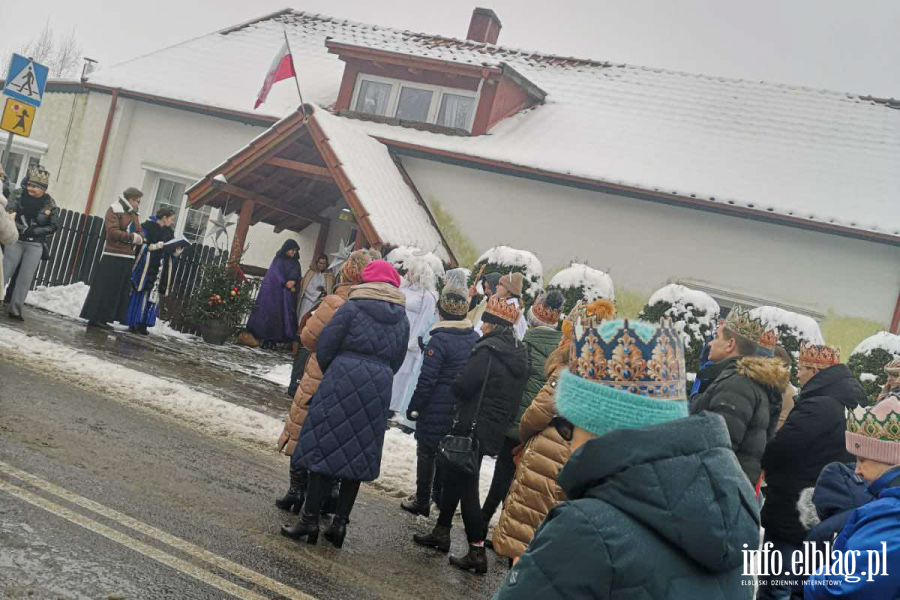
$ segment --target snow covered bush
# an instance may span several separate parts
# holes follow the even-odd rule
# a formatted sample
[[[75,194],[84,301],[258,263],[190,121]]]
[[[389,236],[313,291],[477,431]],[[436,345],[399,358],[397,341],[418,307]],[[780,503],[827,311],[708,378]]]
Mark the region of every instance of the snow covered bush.
[[[670,284],[660,289],[651,296],[638,318],[649,322],[658,323],[663,318],[669,318],[675,327],[681,334],[685,349],[685,366],[687,372],[695,374],[699,368],[699,357],[705,342],[715,331],[719,319],[720,307],[712,297],[702,291],[694,290],[678,284]]]
[[[794,359],[791,371],[791,382],[795,387],[799,387],[799,382],[797,376],[797,363],[799,356],[800,343],[805,342],[811,344],[821,345],[825,343],[818,324],[813,318],[776,307],[768,306],[762,306],[750,311],[751,316],[758,318],[769,327],[776,330],[779,338],[779,345],[786,349]]]
[[[513,272],[519,272],[524,276],[523,293],[523,302],[526,308],[530,306],[543,289],[543,268],[537,257],[529,251],[515,249],[507,246],[498,246],[488,250],[479,257],[474,266],[469,281],[469,285],[474,284],[474,278],[485,264],[484,274],[496,272],[503,275]]]
[[[601,299],[615,302],[615,294],[613,282],[610,276],[604,272],[579,263],[573,263],[568,267],[562,270],[552,277],[548,285],[548,290],[558,290],[563,294],[565,301],[563,312],[567,314],[579,300],[585,300],[589,302]]]
[[[888,362],[900,357],[900,336],[883,331],[866,339],[857,346],[851,354],[847,363],[854,376],[858,378],[863,386],[869,399],[869,403],[873,404],[887,380],[887,376],[883,369]]]
[[[389,262],[397,269],[401,276],[405,276],[411,264],[415,258],[423,258],[428,265],[435,274],[438,279],[443,278],[445,268],[443,263],[438,256],[431,252],[426,252],[411,246],[399,246],[394,248],[386,254],[385,259]]]

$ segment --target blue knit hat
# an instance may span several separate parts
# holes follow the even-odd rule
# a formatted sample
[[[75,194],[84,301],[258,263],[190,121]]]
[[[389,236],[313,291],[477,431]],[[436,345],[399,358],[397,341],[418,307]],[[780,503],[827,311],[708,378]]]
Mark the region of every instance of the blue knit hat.
[[[602,435],[612,430],[644,427],[670,421],[688,416],[683,343],[677,331],[665,322],[658,326],[650,323],[618,319],[600,323],[585,329],[580,322],[575,323],[568,371],[563,373],[557,386],[556,405],[560,414],[575,425],[596,435]]]

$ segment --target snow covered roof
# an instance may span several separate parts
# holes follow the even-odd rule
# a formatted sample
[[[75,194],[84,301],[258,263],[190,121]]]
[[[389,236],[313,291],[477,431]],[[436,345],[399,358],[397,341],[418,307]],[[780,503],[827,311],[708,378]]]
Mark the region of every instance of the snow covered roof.
[[[343,197],[368,241],[373,244],[413,246],[432,252],[441,260],[450,263],[454,261],[424,203],[385,145],[360,130],[354,122],[337,117],[319,107],[307,104],[304,113],[297,111],[282,119],[213,169],[203,178],[186,191],[191,205],[214,204],[226,210],[228,202],[255,201],[259,219],[280,228],[300,230],[312,222],[327,223],[329,219],[322,214],[334,210],[336,197]],[[313,192],[303,193],[310,183]],[[277,169],[285,172],[275,176]],[[305,155],[305,161],[297,159]]]
[[[852,234],[895,243],[900,242],[900,212],[895,208],[900,192],[900,112],[893,103],[852,94],[569,58],[364,24],[287,9],[229,29],[209,34],[90,74],[89,82],[248,114],[268,66],[287,31],[305,100],[331,107],[337,97],[345,64],[325,48],[325,39],[461,64],[494,67],[506,62],[547,93],[546,102],[501,121],[485,136],[452,136],[379,123],[359,122],[364,130],[392,143],[567,179],[679,199],[688,205]],[[275,87],[259,114],[279,118],[297,109],[295,86],[286,83]]]

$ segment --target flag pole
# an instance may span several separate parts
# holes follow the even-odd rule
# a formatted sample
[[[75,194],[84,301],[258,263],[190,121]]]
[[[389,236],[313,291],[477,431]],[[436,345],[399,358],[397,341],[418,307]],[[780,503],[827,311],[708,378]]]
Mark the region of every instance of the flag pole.
[[[303,120],[306,121],[307,117],[298,78],[295,64],[293,58],[293,53],[290,47],[289,39],[285,28],[283,31],[286,45],[291,59],[291,64],[300,102],[300,109],[303,116]]]

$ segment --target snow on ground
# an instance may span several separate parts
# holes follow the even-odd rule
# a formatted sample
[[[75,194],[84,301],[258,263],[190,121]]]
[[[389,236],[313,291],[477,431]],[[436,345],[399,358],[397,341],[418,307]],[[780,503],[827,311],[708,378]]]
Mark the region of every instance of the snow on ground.
[[[543,287],[543,269],[538,257],[529,251],[516,249],[506,246],[498,246],[489,249],[477,259],[476,264],[483,262],[493,263],[510,267],[522,267],[525,272],[526,283],[529,293],[536,297],[541,291]]]
[[[562,290],[574,288],[583,287],[584,298],[588,301],[603,299],[611,301],[615,300],[614,284],[612,278],[604,272],[579,263],[573,263],[569,267],[558,272],[550,281],[548,288],[557,288]]]
[[[132,405],[173,418],[176,422],[214,436],[227,438],[275,453],[275,443],[282,430],[283,421],[242,406],[229,403],[209,393],[196,390],[183,381],[165,379],[116,364],[82,352],[77,349],[50,341],[0,325],[0,358],[6,358],[108,397],[121,403]],[[381,475],[373,486],[393,496],[404,497],[415,492],[416,466],[416,444],[413,437],[391,428],[385,437]],[[487,495],[494,469],[494,460],[485,458],[481,473],[480,489],[482,499]],[[277,367],[272,373],[285,371],[282,367]],[[286,370],[289,377],[289,364]]]
[[[885,331],[882,331],[871,336],[862,341],[853,351],[851,355],[862,354],[867,354],[876,349],[880,348],[885,350],[896,357],[900,357],[900,335],[896,335]]]
[[[793,334],[799,339],[808,343],[823,346],[825,342],[818,324],[813,318],[776,307],[768,306],[763,306],[750,310],[751,316],[758,318],[770,327],[775,328],[784,325],[788,326]]]
[[[51,312],[82,321],[80,314],[90,288],[86,283],[77,282],[69,285],[48,287],[41,286],[30,292],[26,299],[26,304]],[[198,340],[197,336],[180,332],[170,327],[168,323],[158,319],[156,324],[152,329],[153,333],[183,340]],[[119,329],[125,326],[113,325]]]
[[[274,368],[258,375],[262,378],[286,387],[290,386],[290,377],[292,369],[292,364],[288,363],[274,367]]]

